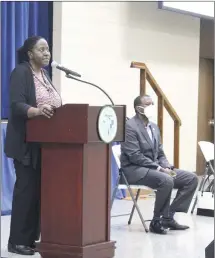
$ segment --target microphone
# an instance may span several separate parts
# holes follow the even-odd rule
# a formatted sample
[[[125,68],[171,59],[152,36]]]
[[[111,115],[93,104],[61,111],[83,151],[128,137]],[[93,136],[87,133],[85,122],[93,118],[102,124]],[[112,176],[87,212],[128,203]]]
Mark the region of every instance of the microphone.
[[[52,68],[56,68],[66,73],[66,75],[70,75],[78,77],[81,77],[81,75],[69,69],[64,67],[60,64],[59,64],[55,61],[54,60],[51,64]]]

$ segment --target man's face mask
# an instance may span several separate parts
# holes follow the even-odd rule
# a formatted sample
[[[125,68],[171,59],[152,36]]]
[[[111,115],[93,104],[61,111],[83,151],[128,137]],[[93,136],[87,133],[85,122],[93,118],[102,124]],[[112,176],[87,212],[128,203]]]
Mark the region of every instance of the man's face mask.
[[[154,114],[154,110],[153,105],[150,105],[146,107],[145,108],[141,106],[137,106],[137,107],[136,109],[139,114],[144,115],[149,119],[150,119],[152,118]]]

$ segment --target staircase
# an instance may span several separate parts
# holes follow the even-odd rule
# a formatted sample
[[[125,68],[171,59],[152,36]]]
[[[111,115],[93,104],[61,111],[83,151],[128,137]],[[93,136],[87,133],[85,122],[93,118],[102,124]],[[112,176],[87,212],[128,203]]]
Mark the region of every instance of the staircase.
[[[158,84],[152,75],[147,67],[144,63],[136,62],[132,62],[131,64],[131,68],[136,68],[140,69],[140,95],[142,95],[146,94],[146,83],[147,81],[156,94],[158,98],[158,125],[160,130],[161,136],[161,140],[163,137],[163,118],[164,118],[163,114],[164,108],[166,109],[169,115],[170,115],[174,122],[174,166],[179,169],[179,153],[180,131],[181,121],[180,119],[176,112]]]

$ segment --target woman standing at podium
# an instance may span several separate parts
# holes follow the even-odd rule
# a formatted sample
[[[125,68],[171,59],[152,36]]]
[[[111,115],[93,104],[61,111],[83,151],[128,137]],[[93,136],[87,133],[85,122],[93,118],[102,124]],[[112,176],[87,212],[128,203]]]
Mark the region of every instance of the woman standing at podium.
[[[35,241],[39,240],[40,230],[39,224],[40,208],[40,192],[41,162],[40,147],[38,144],[25,142],[26,128],[26,123],[28,119],[42,115],[51,118],[54,114],[54,110],[61,106],[61,98],[52,84],[47,72],[42,68],[48,66],[51,57],[48,44],[42,37],[36,36],[27,39],[22,47],[17,52],[18,64],[12,72],[10,79],[10,88],[9,92],[10,102],[10,112],[8,122],[5,147],[5,152],[8,157],[13,159],[16,176],[16,180],[14,188],[12,207],[10,235],[8,243],[8,251],[14,253],[25,255],[33,255],[35,252]],[[37,129],[42,131],[42,128]]]

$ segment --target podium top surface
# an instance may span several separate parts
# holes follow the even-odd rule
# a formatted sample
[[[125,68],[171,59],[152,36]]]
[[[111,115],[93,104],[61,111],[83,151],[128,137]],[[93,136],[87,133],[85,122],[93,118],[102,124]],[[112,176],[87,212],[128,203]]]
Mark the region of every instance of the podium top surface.
[[[91,142],[102,142],[99,136],[98,131],[98,120],[99,114],[103,107],[101,106],[90,106],[87,104],[66,104],[56,110],[55,115],[50,119],[41,116],[27,121],[27,133],[26,140],[29,142],[54,143],[76,143],[85,144]],[[115,139],[112,141],[124,141],[126,116],[126,107],[122,105],[117,106],[111,106],[114,108],[117,118],[117,131]]]

